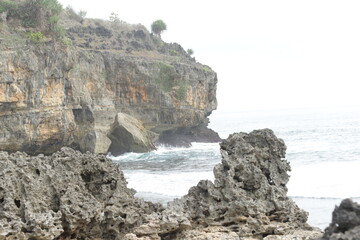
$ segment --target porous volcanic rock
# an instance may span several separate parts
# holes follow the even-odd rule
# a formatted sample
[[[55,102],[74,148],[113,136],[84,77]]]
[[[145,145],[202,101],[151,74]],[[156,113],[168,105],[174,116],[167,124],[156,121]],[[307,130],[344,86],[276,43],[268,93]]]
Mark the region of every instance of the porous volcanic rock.
[[[50,156],[39,155],[32,157],[20,152],[10,154],[0,151],[0,239],[31,239],[36,240],[55,239],[158,240],[183,240],[187,239],[212,240],[297,239],[306,240],[320,233],[306,224],[307,213],[299,209],[292,200],[286,196],[286,184],[289,178],[287,173],[290,169],[289,164],[284,158],[286,148],[283,141],[277,138],[271,130],[266,129],[251,132],[250,134],[242,133],[233,134],[221,143],[222,162],[214,168],[215,182],[201,180],[198,185],[190,189],[188,194],[181,198],[170,202],[166,208],[160,205],[144,201],[134,197],[134,190],[126,188],[126,181],[118,166],[105,156],[88,153],[84,154],[69,148],[64,148]]]
[[[142,222],[143,216],[154,211],[155,205],[147,203],[134,197],[134,191],[126,187],[126,182],[121,171],[111,160],[105,157],[88,153],[82,154],[69,148],[62,148],[61,151],[55,153],[51,156],[43,156],[31,157],[24,153],[9,154],[5,152],[0,152],[0,239],[83,239],[87,237],[106,239],[114,239],[121,236],[135,226]]]
[[[332,217],[332,221],[329,227],[326,228],[323,237],[318,240],[356,240],[360,239],[360,206],[358,203],[354,202],[350,199],[345,199],[341,202],[340,206],[336,206],[333,212]]]
[[[276,137],[271,129],[252,131],[250,134],[242,133],[233,134],[221,143],[222,162],[214,167],[215,183],[207,180],[200,181],[197,186],[191,188],[187,195],[168,204],[167,211],[172,211],[187,218],[195,232],[173,231],[168,234],[162,233],[162,239],[183,239],[182,236],[192,236],[196,239],[214,239],[209,236],[215,226],[224,234],[217,239],[262,239],[268,236],[295,236],[301,232],[301,239],[308,239],[315,236],[319,236],[319,231],[311,227],[306,223],[308,214],[297,206],[291,199],[286,196],[287,192],[286,185],[289,179],[290,164],[284,159],[286,148],[284,142]],[[208,232],[208,238],[203,234],[198,233],[203,232]],[[235,234],[235,238],[229,238]]]

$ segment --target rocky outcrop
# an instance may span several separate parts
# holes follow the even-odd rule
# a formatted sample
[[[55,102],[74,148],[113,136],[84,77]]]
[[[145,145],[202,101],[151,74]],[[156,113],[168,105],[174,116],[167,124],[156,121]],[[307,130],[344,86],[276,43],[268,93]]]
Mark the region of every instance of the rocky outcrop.
[[[329,227],[325,229],[324,237],[318,240],[356,240],[360,239],[360,206],[358,203],[354,202],[350,199],[346,199],[341,202],[340,206],[337,207],[336,206],[332,216],[332,221]]]
[[[104,156],[87,153],[83,154],[68,148],[64,148],[50,156],[31,157],[23,153],[8,154],[0,151],[0,239],[106,239],[149,240],[222,239],[226,240],[283,239],[309,239],[316,236],[320,233],[306,224],[307,214],[296,206],[294,202],[286,196],[289,166],[288,162],[284,159],[286,148],[282,140],[276,138],[271,130],[260,130],[248,134],[242,133],[234,134],[221,143],[222,163],[214,167],[215,182],[202,181],[196,186],[190,189],[186,196],[169,203],[167,207],[143,201],[134,197],[134,191],[126,187],[126,182],[122,173],[117,166]]]
[[[36,43],[26,40],[25,30],[15,28],[9,23],[3,21],[0,33],[0,122],[0,150],[15,152],[19,150],[32,154],[44,153],[51,154],[66,145],[84,152],[107,153],[112,140],[107,136],[114,136],[109,131],[118,113],[125,113],[141,121],[145,128],[158,136],[167,131],[175,132],[179,129],[206,129],[207,118],[217,106],[216,95],[217,74],[208,67],[197,62],[186,53],[180,45],[164,43],[160,38],[153,36],[142,26],[88,19],[82,23],[69,21],[65,16],[62,21],[72,45],[49,40],[43,43]],[[119,152],[126,151],[119,148]]]
[[[126,182],[121,171],[107,157],[89,154],[82,154],[69,148],[64,148],[50,156],[43,156],[31,157],[24,153],[7,154],[6,152],[0,152],[0,239],[83,239],[87,237],[106,239],[114,239],[123,235],[135,226],[141,223],[144,216],[153,212],[156,205],[150,204],[133,197],[134,191],[126,187]]]
[[[190,221],[192,226],[207,227],[219,226],[224,227],[231,232],[235,232],[240,237],[255,237],[260,239],[270,235],[281,235],[290,234],[299,229],[312,231],[312,229],[307,223],[307,213],[299,208],[291,199],[286,196],[287,192],[286,185],[289,179],[290,165],[285,159],[286,146],[282,140],[277,138],[270,129],[252,131],[250,134],[242,133],[233,134],[221,143],[222,162],[214,168],[215,181],[200,181],[197,186],[191,188],[186,196],[169,204],[169,209],[183,213]]]
[[[194,127],[188,128],[182,127],[175,129],[177,130],[172,130],[164,131],[157,140],[157,144],[174,146],[181,147],[190,147],[192,142],[220,142],[221,140],[219,136],[216,132],[211,129],[207,128],[206,125],[202,125]]]
[[[154,150],[155,146],[153,145],[147,130],[145,129],[140,121],[134,118],[129,115],[122,113],[118,113],[116,116],[115,121],[110,130],[109,138],[112,143],[109,149],[111,154],[119,155],[126,152],[146,152],[150,150]]]

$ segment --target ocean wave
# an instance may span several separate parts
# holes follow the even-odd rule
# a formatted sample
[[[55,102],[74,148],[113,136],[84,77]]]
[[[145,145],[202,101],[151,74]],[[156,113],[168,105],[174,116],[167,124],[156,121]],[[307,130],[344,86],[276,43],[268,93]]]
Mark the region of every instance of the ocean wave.
[[[214,178],[212,172],[188,172],[166,173],[161,174],[148,172],[128,171],[125,170],[124,173],[126,178],[128,182],[128,187],[133,188],[139,192],[149,192],[154,194],[158,194],[170,197],[179,197],[185,195],[191,187],[196,185],[200,180],[213,180]]]

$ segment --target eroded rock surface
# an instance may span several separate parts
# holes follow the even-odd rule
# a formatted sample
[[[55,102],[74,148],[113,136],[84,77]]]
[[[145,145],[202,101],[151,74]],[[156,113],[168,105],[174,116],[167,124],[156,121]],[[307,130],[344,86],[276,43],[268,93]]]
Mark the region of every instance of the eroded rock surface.
[[[325,229],[324,237],[320,240],[356,240],[360,239],[360,206],[358,203],[354,202],[350,199],[346,199],[341,202],[340,206],[337,207],[336,206],[332,216],[332,221],[329,227]]]
[[[215,179],[214,183],[208,180],[200,181],[197,186],[191,188],[188,194],[181,198],[169,203],[167,209],[159,215],[160,219],[169,219],[168,215],[173,217],[173,228],[167,228],[167,233],[159,230],[158,234],[164,239],[187,239],[182,236],[191,236],[195,239],[261,239],[268,237],[267,239],[284,239],[298,236],[298,239],[308,239],[319,236],[319,231],[311,227],[306,223],[308,214],[299,208],[291,199],[286,196],[287,192],[286,185],[289,179],[290,164],[284,159],[286,148],[284,142],[276,137],[271,129],[252,131],[250,134],[238,133],[232,135],[221,143],[222,162],[214,168]],[[142,227],[148,226],[155,223],[157,218],[149,219]],[[222,235],[213,235],[214,228],[218,228],[217,233],[221,231]],[[189,231],[190,227],[197,231]],[[166,220],[163,224],[168,224]]]
[[[289,178],[287,173],[290,169],[288,162],[284,160],[286,148],[283,141],[277,138],[270,129],[251,132],[250,134],[242,133],[233,134],[221,143],[222,162],[214,168],[215,182],[201,180],[198,185],[190,189],[188,195],[169,203],[167,207],[143,201],[134,197],[134,191],[126,187],[126,182],[122,173],[117,166],[104,156],[87,153],[83,154],[68,148],[64,148],[50,156],[31,157],[23,153],[8,154],[0,151],[0,239],[73,239],[178,240],[193,239],[204,240],[221,239],[225,240],[284,239],[309,239],[320,233],[306,224],[307,213],[297,207],[293,201],[286,196],[286,184]]]
[[[9,154],[0,151],[0,239],[54,239],[58,237],[62,239],[82,239],[86,237],[106,239],[116,239],[140,223],[145,215],[154,211],[155,205],[146,203],[133,197],[134,191],[126,187],[126,182],[121,171],[107,157],[88,154],[83,154],[68,148],[64,148],[50,156],[43,156],[31,157],[24,153]]]

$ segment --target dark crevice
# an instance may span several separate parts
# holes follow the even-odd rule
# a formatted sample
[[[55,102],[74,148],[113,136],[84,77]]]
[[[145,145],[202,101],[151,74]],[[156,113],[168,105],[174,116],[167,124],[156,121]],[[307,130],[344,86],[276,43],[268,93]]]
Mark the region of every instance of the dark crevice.
[[[168,233],[160,234],[159,235],[161,240],[171,240],[176,239],[177,231]]]
[[[234,222],[229,222],[221,224],[226,227],[234,225],[236,225],[236,223]]]
[[[20,200],[14,199],[15,206],[16,205],[19,209],[21,207],[21,203]]]
[[[84,182],[89,183],[92,179],[91,175],[93,174],[89,172],[85,172],[87,173],[83,173],[81,174],[81,178],[82,178]]]

